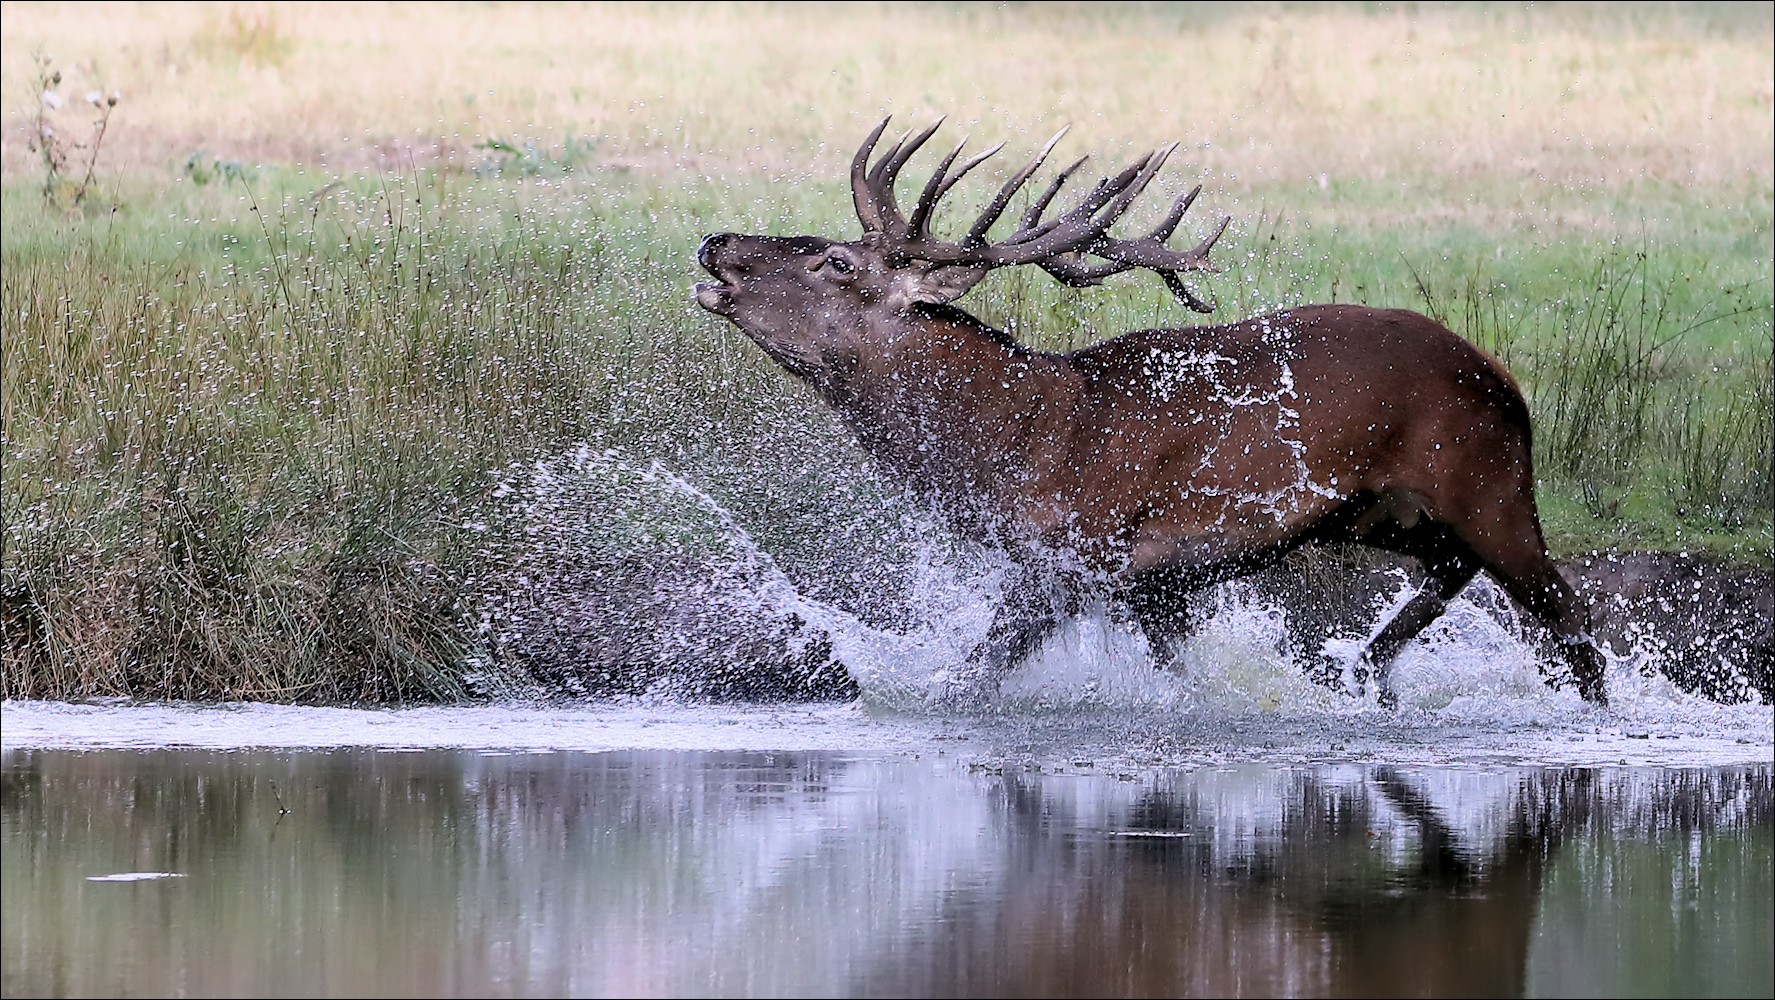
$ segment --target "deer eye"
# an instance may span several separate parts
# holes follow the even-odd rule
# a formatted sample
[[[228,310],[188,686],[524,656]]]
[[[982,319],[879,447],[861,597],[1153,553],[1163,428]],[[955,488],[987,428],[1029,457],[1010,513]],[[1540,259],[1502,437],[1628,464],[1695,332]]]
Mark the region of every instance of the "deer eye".
[[[825,263],[842,275],[847,275],[855,272],[855,267],[849,261],[840,256],[835,255],[827,257]]]

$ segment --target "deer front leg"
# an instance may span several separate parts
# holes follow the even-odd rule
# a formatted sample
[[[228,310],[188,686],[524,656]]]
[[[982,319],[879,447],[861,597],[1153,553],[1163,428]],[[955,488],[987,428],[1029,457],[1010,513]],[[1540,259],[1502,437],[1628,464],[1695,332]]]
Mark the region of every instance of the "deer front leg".
[[[1124,595],[1124,600],[1134,615],[1149,643],[1154,669],[1169,670],[1177,666],[1180,642],[1188,637],[1196,625],[1188,601],[1193,588],[1186,573],[1167,568],[1149,572],[1138,580]]]
[[[1056,582],[1033,570],[1027,570],[1006,594],[1006,599],[997,610],[985,640],[972,651],[964,665],[953,675],[943,695],[943,700],[961,707],[978,708],[995,697],[1003,679],[1016,669],[1036,648],[1058,628],[1064,603],[1049,585]]]
[[[1370,642],[1362,654],[1355,670],[1359,693],[1371,678],[1377,692],[1377,703],[1383,708],[1397,708],[1398,696],[1391,683],[1391,669],[1394,661],[1406,645],[1441,615],[1449,602],[1460,593],[1478,572],[1479,564],[1466,550],[1452,548],[1424,559],[1430,579],[1422,590],[1408,601]]]

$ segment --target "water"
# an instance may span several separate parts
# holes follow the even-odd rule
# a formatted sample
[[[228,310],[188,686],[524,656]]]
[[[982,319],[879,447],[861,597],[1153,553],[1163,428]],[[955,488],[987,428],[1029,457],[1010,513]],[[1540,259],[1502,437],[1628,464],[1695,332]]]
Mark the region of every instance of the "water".
[[[667,730],[660,744],[732,730],[747,744],[783,721],[784,743],[836,743],[874,732],[859,750],[119,749],[9,748],[2,759],[5,995],[1222,995],[1460,993],[1492,995],[1768,995],[1775,986],[1775,776],[1769,763],[1698,767],[1397,766],[1377,763],[1162,766],[1028,757],[1022,727],[842,717],[853,709],[817,711],[805,726],[787,708],[730,713],[676,707],[652,725],[639,714],[605,729]],[[188,735],[228,712],[183,709]],[[439,736],[447,719],[436,712],[407,732]],[[10,705],[20,719],[74,710]],[[564,721],[541,712],[525,739]]]

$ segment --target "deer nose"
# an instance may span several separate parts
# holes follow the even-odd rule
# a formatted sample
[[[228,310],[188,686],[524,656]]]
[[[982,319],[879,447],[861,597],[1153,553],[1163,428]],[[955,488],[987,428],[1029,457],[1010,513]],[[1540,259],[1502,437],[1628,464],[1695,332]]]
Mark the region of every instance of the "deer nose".
[[[733,234],[727,233],[716,233],[706,236],[700,245],[697,256],[698,262],[706,268],[712,267],[711,255],[713,251],[726,244]]]

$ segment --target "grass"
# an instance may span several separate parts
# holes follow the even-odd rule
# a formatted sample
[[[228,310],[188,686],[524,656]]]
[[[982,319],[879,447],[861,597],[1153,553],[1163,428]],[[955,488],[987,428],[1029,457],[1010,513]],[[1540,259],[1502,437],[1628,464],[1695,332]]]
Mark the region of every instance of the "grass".
[[[1077,123],[1067,148],[1112,158],[1162,139],[1184,138],[1170,190],[1204,179],[1198,227],[1220,212],[1236,220],[1217,253],[1227,271],[1204,282],[1224,318],[1325,299],[1419,308],[1502,356],[1521,380],[1535,413],[1543,516],[1556,552],[1681,547],[1769,565],[1772,527],[1771,44],[1766,8],[1739,24],[1736,5],[1589,10],[1257,8],[1195,19],[1166,6],[1028,8],[892,7],[809,15],[781,8],[357,8],[327,17],[281,5],[108,12],[9,3],[4,10],[0,257],[4,695],[394,701],[500,695],[548,673],[502,626],[502,609],[652,565],[730,564],[742,530],[810,594],[865,610],[908,557],[896,499],[822,407],[727,326],[689,305],[695,239],[712,230],[852,235],[841,161],[882,107],[916,119],[936,109],[1024,152],[1060,120]],[[1138,326],[1195,322],[1152,280],[1076,292],[1034,275],[999,272],[961,303],[1039,347],[1067,348]],[[76,208],[48,201],[21,131],[34,117],[32,48],[56,52],[75,87],[121,88],[93,192]],[[574,484],[568,531],[542,544],[522,507],[554,457],[582,443],[624,455],[630,472]],[[950,195],[951,224],[998,180],[985,176]],[[701,497],[646,478],[656,460]],[[664,657],[644,639],[610,656]]]

